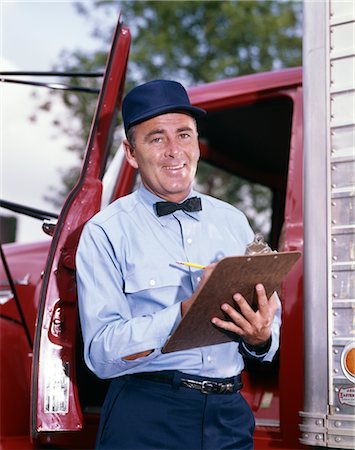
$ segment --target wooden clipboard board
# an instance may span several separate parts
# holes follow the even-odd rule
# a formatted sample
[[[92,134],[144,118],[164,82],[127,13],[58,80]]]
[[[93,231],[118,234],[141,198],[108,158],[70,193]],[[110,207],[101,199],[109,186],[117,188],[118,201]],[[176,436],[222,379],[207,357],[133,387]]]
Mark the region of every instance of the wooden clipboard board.
[[[218,317],[226,320],[220,307],[222,303],[228,303],[235,307],[232,295],[238,292],[242,294],[253,308],[257,308],[256,303],[257,297],[255,291],[255,285],[261,283],[265,286],[268,299],[274,291],[279,291],[282,281],[302,254],[298,251],[291,252],[274,252],[245,256],[226,257],[219,261],[203,288],[187,313],[183,318],[161,351],[165,353],[223,343],[235,340],[235,335],[222,330],[214,326],[211,322],[211,317]]]

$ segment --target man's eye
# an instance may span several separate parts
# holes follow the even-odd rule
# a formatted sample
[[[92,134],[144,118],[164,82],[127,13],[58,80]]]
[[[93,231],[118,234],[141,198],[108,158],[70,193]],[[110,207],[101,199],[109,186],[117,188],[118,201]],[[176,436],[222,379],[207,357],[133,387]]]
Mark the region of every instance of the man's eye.
[[[154,143],[160,143],[162,142],[162,138],[160,137],[155,137],[157,138],[153,138],[151,142]]]
[[[187,133],[182,133],[181,135],[180,133],[180,138],[183,139],[187,139],[191,136]]]

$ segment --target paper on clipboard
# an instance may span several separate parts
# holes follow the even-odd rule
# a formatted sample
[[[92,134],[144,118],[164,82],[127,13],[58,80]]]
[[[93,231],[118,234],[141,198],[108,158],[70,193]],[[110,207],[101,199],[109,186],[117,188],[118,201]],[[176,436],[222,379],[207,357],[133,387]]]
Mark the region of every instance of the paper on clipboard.
[[[232,295],[238,292],[244,296],[252,307],[256,309],[256,300],[255,285],[261,283],[265,286],[268,299],[274,291],[279,290],[282,281],[302,254],[298,251],[290,252],[273,252],[253,255],[225,257],[218,263],[193,304],[161,351],[167,353],[186,349],[218,344],[235,340],[235,335],[222,330],[214,326],[211,322],[211,317],[219,317],[226,320],[220,307],[222,303],[228,303],[235,307]]]

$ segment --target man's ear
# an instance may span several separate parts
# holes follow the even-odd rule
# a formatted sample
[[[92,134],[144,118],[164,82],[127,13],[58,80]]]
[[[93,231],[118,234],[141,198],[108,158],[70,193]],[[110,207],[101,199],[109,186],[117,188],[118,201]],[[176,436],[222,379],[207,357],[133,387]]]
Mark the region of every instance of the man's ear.
[[[124,139],[123,142],[123,147],[125,154],[125,156],[128,162],[133,168],[138,169],[138,165],[135,156],[135,152],[134,148],[130,145],[127,139]]]

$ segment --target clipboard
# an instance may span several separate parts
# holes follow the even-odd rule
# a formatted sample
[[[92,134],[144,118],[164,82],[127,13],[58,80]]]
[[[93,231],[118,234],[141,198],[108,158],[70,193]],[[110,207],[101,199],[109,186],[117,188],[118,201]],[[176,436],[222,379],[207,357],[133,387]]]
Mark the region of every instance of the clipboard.
[[[234,307],[237,306],[231,296],[238,292],[246,299],[253,309],[257,310],[257,297],[254,286],[260,282],[264,285],[268,299],[274,292],[279,290],[283,279],[289,272],[302,254],[298,250],[289,252],[273,252],[252,255],[225,257],[219,261],[194,302],[162,349],[162,353],[168,353],[193,348],[223,343],[236,340],[236,335],[216,327],[211,322],[212,316],[227,320],[220,307],[222,303],[228,303]]]

